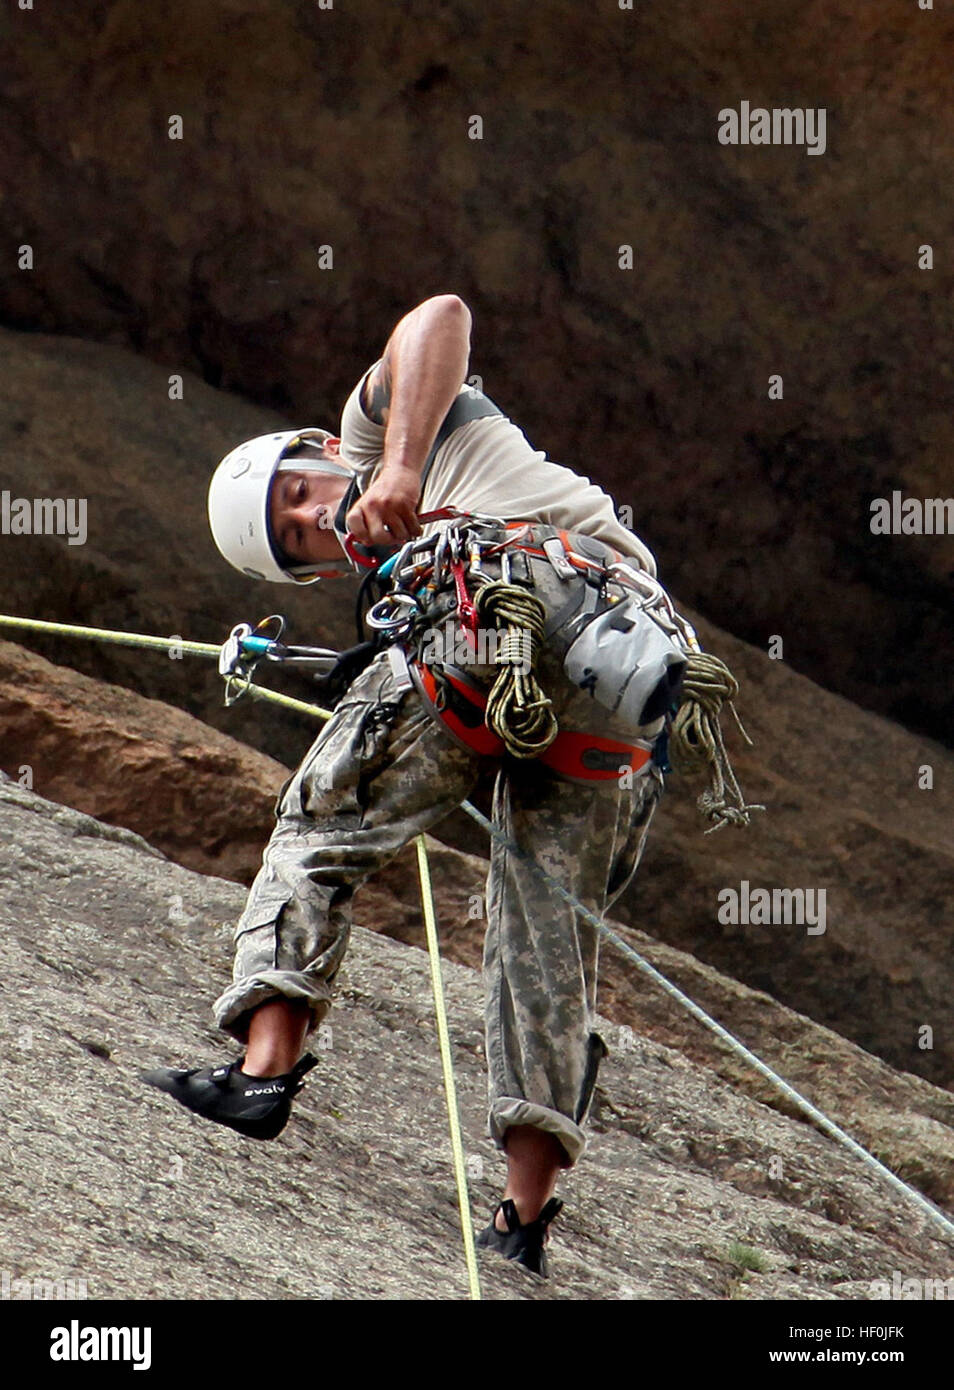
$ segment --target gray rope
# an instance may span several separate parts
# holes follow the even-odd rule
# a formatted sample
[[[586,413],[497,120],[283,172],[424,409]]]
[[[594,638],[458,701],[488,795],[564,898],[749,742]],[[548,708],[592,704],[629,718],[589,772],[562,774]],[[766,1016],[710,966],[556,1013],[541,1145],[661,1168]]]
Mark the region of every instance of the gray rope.
[[[524,862],[581,917],[593,926],[644,974],[650,978],[723,1041],[737,1055],[744,1059],[825,1133],[842,1145],[883,1178],[897,1191],[912,1201],[950,1236],[954,1236],[954,1223],[930,1201],[900,1178],[809,1101],[632,948],[623,938],[580,902],[515,842],[500,831],[475,807],[465,800],[461,806],[491,837]]]

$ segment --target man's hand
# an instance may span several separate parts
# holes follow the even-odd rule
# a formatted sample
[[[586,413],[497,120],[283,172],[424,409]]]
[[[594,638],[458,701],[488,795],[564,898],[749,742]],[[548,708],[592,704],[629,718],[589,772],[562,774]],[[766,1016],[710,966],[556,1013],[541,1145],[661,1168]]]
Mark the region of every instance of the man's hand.
[[[428,298],[401,319],[392,332],[381,359],[367,382],[361,404],[368,418],[385,427],[383,460],[377,476],[347,515],[347,526],[358,541],[365,545],[399,546],[422,533],[417,513],[423,463],[465,377],[468,363],[471,313],[457,294],[443,294]]]
[[[412,468],[386,463],[382,467],[377,477],[347,514],[346,525],[360,543],[368,545],[402,545],[408,540],[420,536],[422,532],[417,515],[417,507],[421,486],[420,473]]]

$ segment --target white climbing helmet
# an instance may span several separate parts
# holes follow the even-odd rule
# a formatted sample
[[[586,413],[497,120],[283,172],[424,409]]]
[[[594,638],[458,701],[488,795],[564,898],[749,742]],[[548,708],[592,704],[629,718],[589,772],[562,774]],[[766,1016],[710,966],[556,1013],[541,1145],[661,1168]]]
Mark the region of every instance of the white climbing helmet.
[[[316,427],[257,436],[241,444],[227,454],[218,465],[211,479],[208,496],[208,515],[213,538],[221,554],[235,568],[252,578],[284,583],[313,583],[323,577],[334,577],[351,573],[349,568],[333,561],[305,565],[287,566],[280,562],[269,519],[269,498],[271,482],[276,473],[284,470],[321,472],[351,478],[354,472],[344,465],[325,459],[287,455],[298,445],[311,441],[319,445],[333,436],[327,431]]]

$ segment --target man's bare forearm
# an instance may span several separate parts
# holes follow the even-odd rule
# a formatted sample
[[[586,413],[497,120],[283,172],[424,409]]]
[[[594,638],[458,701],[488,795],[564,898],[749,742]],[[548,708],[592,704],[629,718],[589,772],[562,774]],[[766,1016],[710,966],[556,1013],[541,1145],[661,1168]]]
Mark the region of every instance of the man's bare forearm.
[[[384,444],[382,470],[409,469],[419,474],[441,423],[459,391],[469,364],[471,315],[466,305],[456,295],[445,295],[426,300],[402,320],[396,328],[391,347],[391,381],[390,404]]]

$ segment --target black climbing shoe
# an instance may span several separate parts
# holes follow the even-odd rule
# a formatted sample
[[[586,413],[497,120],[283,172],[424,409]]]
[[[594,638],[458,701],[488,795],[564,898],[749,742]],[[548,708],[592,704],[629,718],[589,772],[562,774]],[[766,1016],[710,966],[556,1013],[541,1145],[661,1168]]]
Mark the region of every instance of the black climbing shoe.
[[[229,1064],[192,1070],[161,1069],[140,1073],[141,1080],[171,1095],[187,1108],[208,1119],[227,1126],[250,1138],[265,1140],[273,1139],[283,1130],[290,1116],[291,1102],[304,1085],[303,1076],[318,1063],[314,1055],[306,1053],[287,1074],[271,1078],[249,1076],[240,1071],[243,1057]]]
[[[551,1197],[535,1220],[521,1225],[514,1202],[510,1199],[504,1199],[495,1210],[494,1215],[489,1226],[479,1233],[476,1243],[478,1247],[492,1249],[498,1252],[508,1259],[516,1261],[543,1278],[549,1278],[547,1256],[544,1248],[547,1238],[547,1227],[562,1209],[564,1204],[560,1199]],[[500,1232],[494,1224],[497,1211],[502,1211],[508,1228],[507,1232]]]

